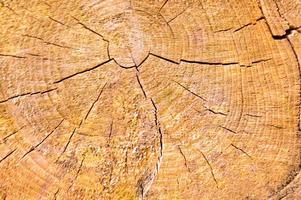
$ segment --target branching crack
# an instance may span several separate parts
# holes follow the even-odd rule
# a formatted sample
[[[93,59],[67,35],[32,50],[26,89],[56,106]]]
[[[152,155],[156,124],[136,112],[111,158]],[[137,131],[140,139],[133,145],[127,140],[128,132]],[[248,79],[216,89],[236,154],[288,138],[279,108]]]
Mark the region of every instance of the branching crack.
[[[231,146],[240,151],[247,156],[252,159],[252,158],[247,152],[233,144],[230,144]]]
[[[46,139],[50,137],[61,124],[63,123],[64,119],[62,119],[58,125],[48,134],[37,144],[36,145],[31,147],[29,151],[24,154],[21,159],[22,159],[30,153],[32,152],[39,147],[42,143],[46,141]]]
[[[291,35],[294,30],[297,31],[298,31],[299,28],[301,28],[301,27],[293,27],[295,26],[290,25],[287,21],[281,14],[279,11],[279,8],[277,2],[274,2],[277,8],[277,12],[278,12],[280,17],[286,22],[289,27],[289,28],[285,30],[285,34],[281,35],[277,35],[273,34],[273,32],[270,26],[270,25],[267,20],[263,11],[262,5],[261,4],[259,0],[258,2],[258,6],[261,11],[262,14],[266,24],[268,28],[270,33],[271,33],[272,38],[276,40],[280,40],[287,39],[289,35]]]
[[[91,71],[98,68],[99,67],[110,62],[111,60],[112,62],[112,59],[108,59],[110,60],[105,61],[90,68],[80,71],[70,75],[58,80],[53,82],[53,84],[56,84],[71,78],[78,75],[83,74],[83,73]]]
[[[188,8],[187,6],[184,10],[183,10],[178,14],[169,20],[167,21],[167,25],[168,24],[183,14]]]
[[[54,91],[58,89],[56,88],[52,88],[54,89],[50,89],[45,91],[29,92],[25,93],[12,96],[7,98],[8,99],[0,100],[0,104],[3,103],[4,103],[17,98],[22,97],[35,95],[48,93]]]
[[[148,54],[158,58],[166,61],[174,64],[179,65],[180,63],[167,58],[157,55],[153,53],[150,53]]]

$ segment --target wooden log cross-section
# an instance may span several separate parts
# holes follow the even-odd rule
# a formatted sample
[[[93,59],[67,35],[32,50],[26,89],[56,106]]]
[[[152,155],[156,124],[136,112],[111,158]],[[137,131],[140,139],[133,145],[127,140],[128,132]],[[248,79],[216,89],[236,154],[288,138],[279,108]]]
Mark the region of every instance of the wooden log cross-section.
[[[73,200],[77,199],[118,200],[136,199],[145,200],[257,200],[301,199],[301,137],[300,133],[301,75],[301,0],[295,0],[0,0],[0,200]]]

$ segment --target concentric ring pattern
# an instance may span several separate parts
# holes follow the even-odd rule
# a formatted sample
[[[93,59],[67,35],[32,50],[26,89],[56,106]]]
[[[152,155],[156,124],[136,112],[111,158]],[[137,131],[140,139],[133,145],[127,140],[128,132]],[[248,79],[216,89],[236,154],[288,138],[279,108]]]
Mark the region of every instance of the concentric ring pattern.
[[[5,0],[0,2],[0,183],[0,199],[181,199],[275,199],[293,195],[295,190],[291,185],[299,180],[300,154],[300,142],[299,127],[301,38],[301,5],[299,1],[271,0],[115,0]]]

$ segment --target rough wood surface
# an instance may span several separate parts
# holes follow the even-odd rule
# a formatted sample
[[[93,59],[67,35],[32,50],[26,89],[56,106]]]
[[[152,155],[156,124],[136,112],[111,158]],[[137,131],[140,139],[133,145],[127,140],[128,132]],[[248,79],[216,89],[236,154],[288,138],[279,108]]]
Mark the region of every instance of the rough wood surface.
[[[259,199],[301,199],[301,165],[300,126],[301,0],[43,0],[1,0],[0,5],[0,200],[33,199],[147,199],[151,200],[196,199]]]

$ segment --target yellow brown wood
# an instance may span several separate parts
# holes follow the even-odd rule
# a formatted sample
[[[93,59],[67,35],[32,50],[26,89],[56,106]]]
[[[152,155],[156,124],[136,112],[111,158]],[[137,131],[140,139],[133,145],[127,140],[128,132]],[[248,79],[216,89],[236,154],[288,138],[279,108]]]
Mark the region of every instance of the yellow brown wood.
[[[301,199],[300,93],[301,35],[301,0],[43,0],[0,0],[0,200],[33,199],[102,199],[145,199],[154,200],[193,199],[198,200],[227,199]]]

